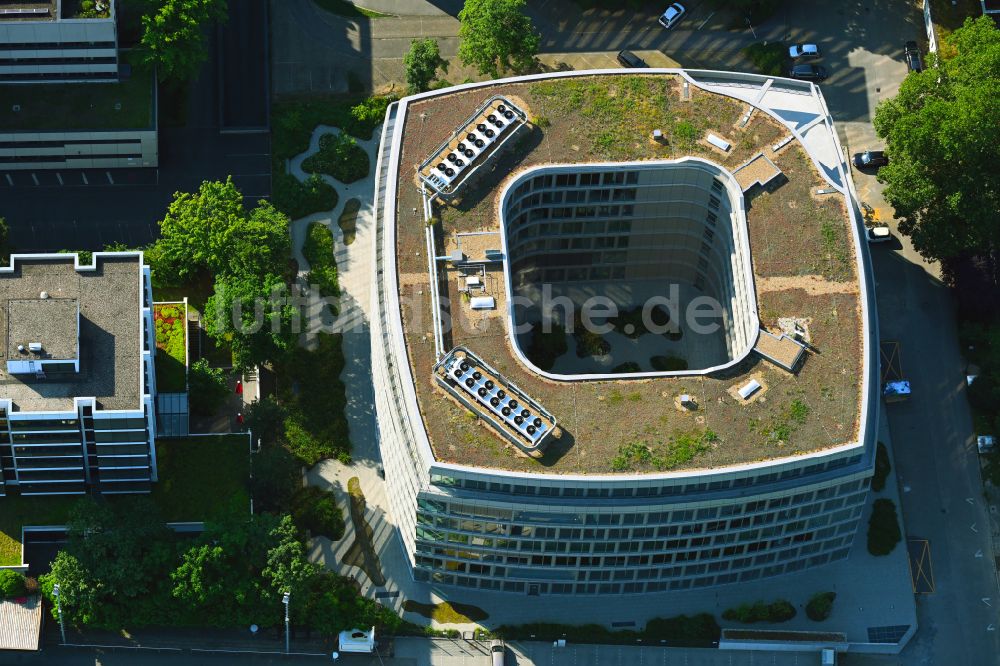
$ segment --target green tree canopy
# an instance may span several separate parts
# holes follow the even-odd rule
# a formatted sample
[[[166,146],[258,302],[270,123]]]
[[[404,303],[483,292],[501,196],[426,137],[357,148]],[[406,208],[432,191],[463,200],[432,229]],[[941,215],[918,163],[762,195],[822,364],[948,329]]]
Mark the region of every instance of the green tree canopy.
[[[997,167],[1000,152],[1000,50],[1000,32],[987,16],[969,20],[946,39],[956,54],[904,79],[897,96],[879,104],[873,122],[878,135],[885,139],[891,163],[879,171],[879,180],[885,184],[884,197],[895,210],[901,232],[910,236],[917,251],[928,260],[945,260],[965,255],[992,254],[1000,247],[1000,171]],[[937,61],[933,53],[929,58],[931,66]]]
[[[405,76],[408,87],[411,94],[426,91],[436,76],[437,70],[440,68],[446,72],[448,67],[448,63],[440,55],[438,42],[434,38],[413,39],[409,51],[404,57]]]
[[[234,367],[241,371],[264,361],[278,358],[295,345],[298,335],[299,316],[295,308],[285,300],[288,292],[284,278],[270,273],[256,275],[216,275],[214,291],[205,304],[205,329],[207,334],[231,347]]]
[[[483,74],[498,78],[501,72],[509,70],[516,72],[525,71],[532,66],[541,40],[534,29],[530,18],[523,13],[525,0],[467,0],[458,15],[461,23],[459,34],[460,40],[459,57],[463,63],[474,66]]]
[[[230,392],[225,370],[211,367],[206,359],[202,358],[191,364],[188,374],[188,387],[192,412],[200,414],[213,414],[221,408]]]
[[[196,193],[176,193],[160,226],[161,236],[156,245],[157,269],[170,273],[170,277],[180,282],[190,279],[204,269],[216,275],[257,274],[279,271],[285,267],[290,250],[289,219],[264,200],[248,214],[243,205],[243,196],[229,177],[226,181],[204,181]]]
[[[144,61],[157,67],[159,80],[185,81],[193,77],[208,56],[204,32],[213,22],[225,19],[227,15],[227,0],[158,0],[154,11],[142,16],[143,34],[139,45]]]

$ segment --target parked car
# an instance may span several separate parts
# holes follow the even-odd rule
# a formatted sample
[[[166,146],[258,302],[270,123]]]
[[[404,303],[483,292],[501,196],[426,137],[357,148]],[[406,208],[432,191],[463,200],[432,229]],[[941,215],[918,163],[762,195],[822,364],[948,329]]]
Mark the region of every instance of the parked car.
[[[916,72],[921,72],[923,69],[923,65],[919,49],[915,41],[906,41],[904,48],[904,58],[908,67],[909,71]]]
[[[679,3],[675,3],[670,5],[659,18],[658,21],[664,28],[669,29],[673,27],[680,19],[686,11],[684,6]]]
[[[821,55],[817,45],[813,44],[798,44],[789,47],[789,57],[794,60],[806,60],[817,59],[821,57]]]
[[[490,650],[492,666],[504,666],[505,649],[505,643],[501,640],[492,640],[490,644]]]
[[[886,242],[892,239],[891,229],[886,225],[877,225],[866,228],[866,235],[869,243],[877,243]]]
[[[872,169],[876,170],[888,164],[889,160],[884,151],[876,150],[865,150],[865,151],[853,154],[852,161],[855,167],[860,170]]]
[[[796,79],[818,82],[826,79],[828,75],[827,70],[821,66],[813,64],[799,64],[793,66],[788,73],[790,77]]]
[[[618,51],[617,60],[623,67],[632,68],[645,68],[649,66],[644,60],[632,52],[627,50]]]

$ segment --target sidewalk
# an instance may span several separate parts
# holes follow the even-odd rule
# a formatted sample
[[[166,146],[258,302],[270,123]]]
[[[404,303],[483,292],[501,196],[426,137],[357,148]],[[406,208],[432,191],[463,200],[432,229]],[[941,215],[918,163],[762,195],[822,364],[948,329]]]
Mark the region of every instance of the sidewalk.
[[[248,630],[214,629],[143,628],[133,631],[119,633],[96,629],[77,630],[67,625],[66,632],[66,645],[126,649],[137,649],[166,651],[239,652],[262,654],[284,654],[284,627],[261,628],[255,637]],[[318,637],[314,632],[310,638],[300,631],[297,636],[293,628],[290,644],[290,654],[301,655],[327,656],[336,649],[336,639],[328,641]],[[43,638],[43,648],[59,647],[61,640],[58,623],[53,620],[48,622]]]

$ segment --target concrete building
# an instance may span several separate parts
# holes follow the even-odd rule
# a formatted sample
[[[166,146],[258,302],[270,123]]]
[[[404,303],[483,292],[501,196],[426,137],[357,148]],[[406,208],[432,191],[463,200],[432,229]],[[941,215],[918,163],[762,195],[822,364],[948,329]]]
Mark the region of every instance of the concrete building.
[[[378,433],[392,516],[415,579],[433,584],[532,595],[617,595],[706,588],[779,576],[846,559],[855,540],[873,472],[878,404],[876,322],[869,259],[839,142],[818,88],[808,83],[751,75],[683,70],[603,71],[542,74],[404,97],[387,111],[377,169],[372,354]],[[529,118],[517,138],[491,144],[504,121],[497,99]],[[599,331],[579,331],[580,315],[596,297],[615,306]],[[713,332],[701,332],[691,312],[703,301],[712,301]],[[545,310],[544,295],[560,300],[561,307]]]
[[[94,8],[85,10],[78,0],[51,0],[47,2],[27,2],[0,5],[0,171],[18,170],[156,167],[158,163],[156,88],[153,73],[143,68],[132,68],[126,55],[119,54],[114,1],[97,0]]]
[[[78,0],[40,0],[32,2],[5,3],[0,8],[0,83],[18,83],[96,81],[112,82],[118,79],[119,61],[115,9],[115,3],[110,0],[96,0],[95,8],[88,12],[82,11]]]
[[[0,268],[0,328],[5,334],[3,365],[0,374],[0,496],[13,488],[22,495],[80,494],[90,490],[106,494],[147,492],[157,477],[154,437],[155,348],[150,273],[140,252],[95,252],[91,265],[82,264],[76,254],[12,255],[10,265]]]

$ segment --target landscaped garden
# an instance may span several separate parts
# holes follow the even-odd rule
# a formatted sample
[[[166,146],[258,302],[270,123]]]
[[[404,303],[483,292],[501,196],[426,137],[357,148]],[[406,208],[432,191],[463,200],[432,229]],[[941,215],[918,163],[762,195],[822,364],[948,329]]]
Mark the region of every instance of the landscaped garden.
[[[185,305],[177,303],[154,303],[154,323],[156,338],[156,353],[155,362],[157,391],[168,393],[184,392],[187,388],[186,369],[186,328]]]
[[[359,146],[354,138],[343,133],[337,134],[326,133],[319,138],[319,151],[305,159],[302,164],[302,170],[311,173],[320,173],[328,175],[341,182],[347,184],[362,179],[368,175],[369,167],[369,158],[364,149]]]

